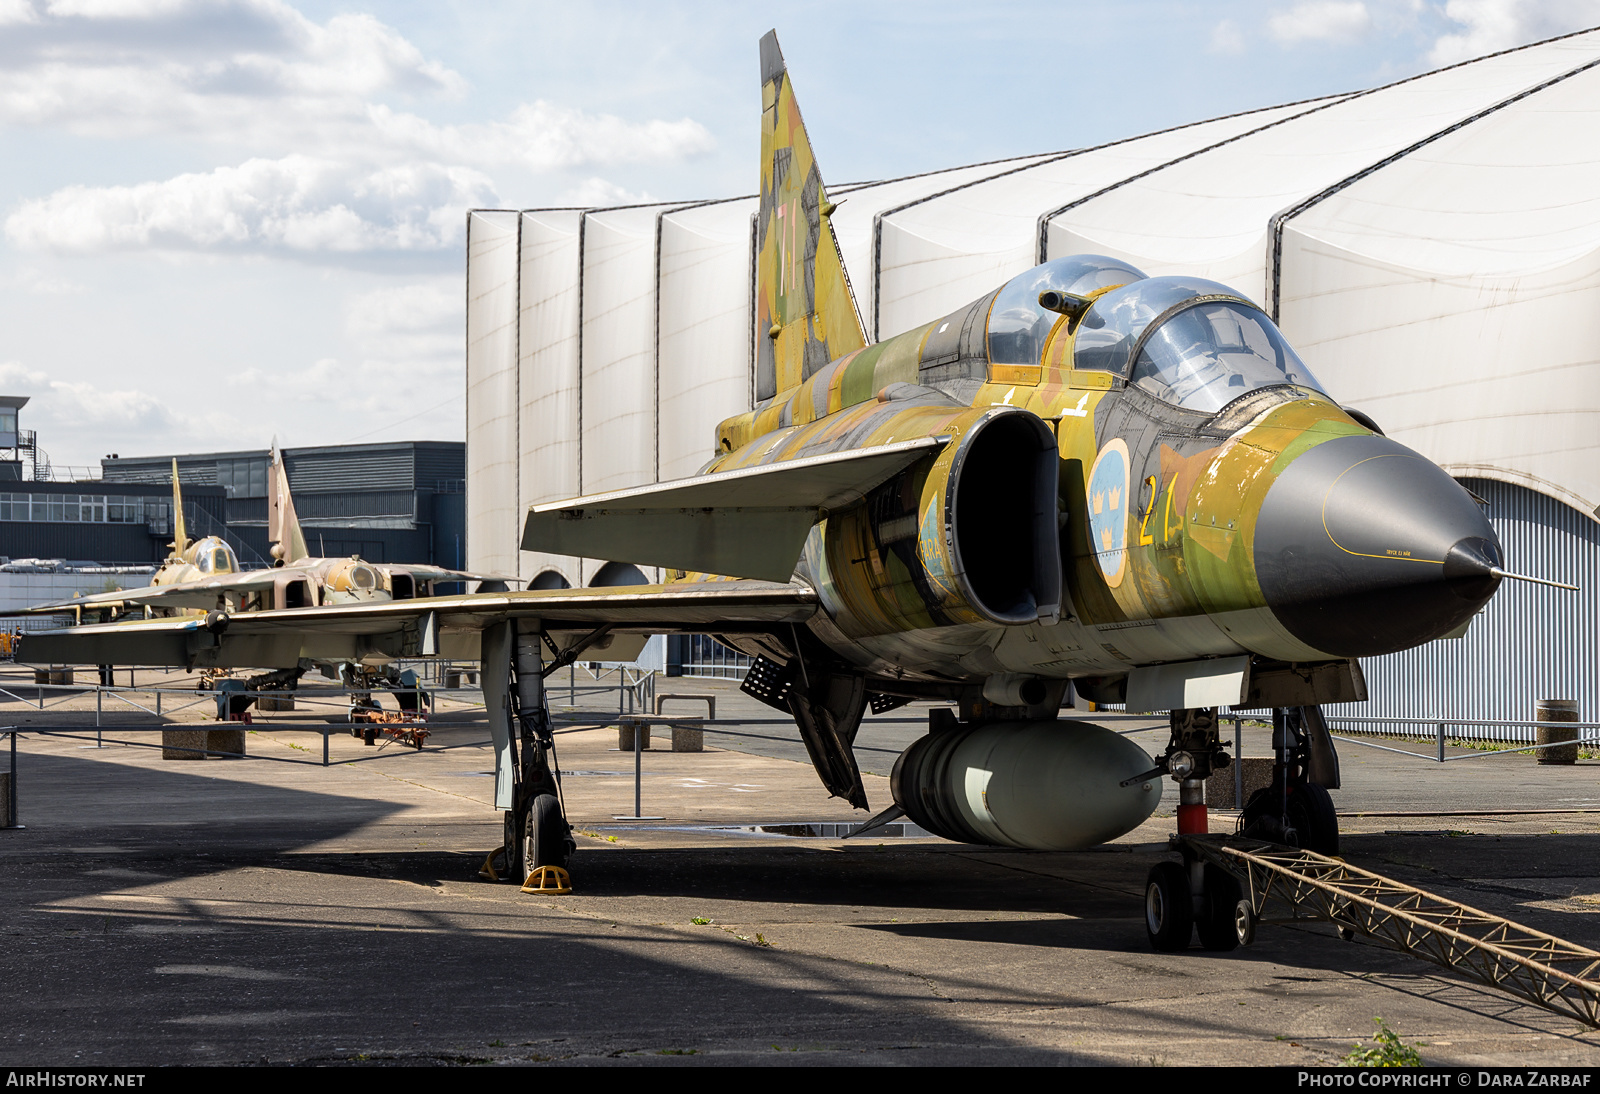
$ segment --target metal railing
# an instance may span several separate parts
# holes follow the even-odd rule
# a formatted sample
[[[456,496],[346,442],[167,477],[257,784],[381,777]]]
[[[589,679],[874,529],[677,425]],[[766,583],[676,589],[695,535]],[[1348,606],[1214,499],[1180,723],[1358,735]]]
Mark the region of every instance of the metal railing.
[[[1382,718],[1363,718],[1334,716],[1325,718],[1330,728],[1347,726],[1400,727],[1418,727],[1412,732],[1378,729],[1354,730],[1372,735],[1396,736],[1436,740],[1436,752],[1430,756],[1405,749],[1382,745],[1347,734],[1329,734],[1340,741],[1439,763],[1521,753],[1538,750],[1560,748],[1595,748],[1600,742],[1600,723],[1587,722],[1520,720]],[[1447,727],[1463,727],[1468,729],[1526,727],[1557,727],[1578,732],[1576,739],[1523,744],[1500,744],[1508,740],[1527,740],[1527,734],[1517,738],[1493,737],[1468,733],[1447,734]],[[1462,747],[1471,748],[1473,744],[1496,744],[1493,749],[1475,749],[1463,755],[1447,756],[1446,749],[1451,741],[1470,742]],[[1422,726],[1434,732],[1421,732]]]

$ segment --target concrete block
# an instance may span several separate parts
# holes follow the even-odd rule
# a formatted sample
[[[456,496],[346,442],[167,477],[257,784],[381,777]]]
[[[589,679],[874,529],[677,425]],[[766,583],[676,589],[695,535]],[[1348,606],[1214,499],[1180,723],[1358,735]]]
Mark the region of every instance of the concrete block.
[[[1237,809],[1241,807],[1235,800],[1235,765],[1230,765],[1227,769],[1213,774],[1205,781],[1205,799],[1208,807],[1218,809]],[[1246,803],[1255,791],[1271,784],[1274,760],[1270,758],[1247,758],[1235,763],[1242,763],[1244,799]]]
[[[197,760],[226,758],[191,750],[203,749],[219,752],[236,753],[242,755],[246,753],[245,730],[240,729],[164,729],[162,735],[162,758],[176,760]]]
[[[162,759],[167,760],[199,760],[207,758],[203,753],[191,750],[207,748],[207,730],[176,729],[164,729],[162,733]]]
[[[715,721],[715,695],[706,693],[658,693],[654,699],[654,714],[659,717],[662,713],[663,704],[668,701],[686,701],[706,704],[708,718]]]
[[[262,712],[277,711],[295,711],[295,700],[293,696],[274,697],[263,695],[257,699],[257,708]]]
[[[246,754],[246,731],[242,728],[208,730],[206,747],[210,750],[235,754],[241,757]],[[211,757],[211,758],[228,759],[234,757]]]
[[[649,721],[643,718],[624,717],[619,720],[618,749],[625,752],[632,752],[636,749],[634,735],[636,730],[642,733],[642,739],[639,746],[640,750],[650,750],[652,746],[651,729]]]
[[[703,723],[699,720],[681,720],[673,722],[671,726],[672,740],[671,751],[676,752],[704,752],[703,733]]]

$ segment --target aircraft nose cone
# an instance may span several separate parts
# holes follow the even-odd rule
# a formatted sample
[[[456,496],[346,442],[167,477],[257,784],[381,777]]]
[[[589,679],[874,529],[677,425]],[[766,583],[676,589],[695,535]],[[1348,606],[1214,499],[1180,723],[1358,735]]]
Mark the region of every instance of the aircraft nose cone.
[[[1468,621],[1498,589],[1502,554],[1495,532],[1470,496],[1439,467],[1389,438],[1372,435],[1338,438],[1309,449],[1294,460],[1269,489],[1258,517],[1253,545],[1257,576],[1268,605],[1285,627],[1303,642],[1334,657],[1373,656],[1409,648],[1442,636]]]

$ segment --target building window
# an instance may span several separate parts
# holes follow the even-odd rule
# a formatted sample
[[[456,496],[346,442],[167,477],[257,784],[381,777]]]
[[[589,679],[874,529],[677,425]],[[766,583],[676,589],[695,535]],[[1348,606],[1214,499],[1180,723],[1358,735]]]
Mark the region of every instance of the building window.
[[[70,522],[75,523],[142,523],[153,524],[166,515],[166,500],[159,497],[130,497],[101,495],[0,493],[0,521]]]

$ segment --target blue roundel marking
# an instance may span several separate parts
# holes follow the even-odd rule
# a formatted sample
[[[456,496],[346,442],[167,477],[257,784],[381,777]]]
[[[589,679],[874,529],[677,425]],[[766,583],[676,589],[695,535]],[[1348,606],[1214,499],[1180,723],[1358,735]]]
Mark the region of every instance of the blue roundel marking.
[[[1087,507],[1092,545],[1102,572],[1112,584],[1118,584],[1126,562],[1129,465],[1125,446],[1114,440],[1101,452],[1094,465],[1087,487]]]

